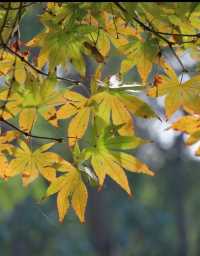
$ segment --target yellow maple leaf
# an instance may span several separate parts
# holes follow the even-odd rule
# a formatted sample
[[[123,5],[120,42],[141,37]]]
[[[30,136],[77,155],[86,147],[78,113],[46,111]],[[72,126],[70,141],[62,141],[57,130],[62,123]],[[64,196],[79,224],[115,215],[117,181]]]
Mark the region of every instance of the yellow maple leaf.
[[[14,150],[14,145],[10,144],[10,143],[19,137],[19,132],[15,131],[7,131],[6,133],[1,135],[0,138],[0,178],[5,180],[8,178],[7,174],[9,170],[10,169],[8,160],[6,155],[8,155],[6,154],[12,155],[12,154]]]
[[[151,96],[156,97],[166,95],[165,102],[165,109],[166,117],[169,118],[181,107],[183,107],[187,112],[192,113],[200,113],[200,89],[199,85],[200,77],[199,75],[193,77],[189,80],[183,83],[179,81],[177,76],[173,69],[167,64],[163,65],[165,66],[166,75],[160,75],[160,83],[156,85],[149,89],[148,95]]]
[[[131,195],[131,191],[128,182],[128,180],[125,173],[121,167],[120,166],[120,165],[115,162],[110,154],[103,153],[99,153],[97,154],[93,154],[92,158],[91,159],[91,163],[97,176],[99,179],[99,185],[102,186],[104,182],[106,175],[110,176],[113,180],[117,183],[130,195]]]
[[[1,164],[0,171],[0,178],[6,180],[7,180],[8,176],[7,177],[7,173],[9,170],[9,164],[7,159],[5,155],[0,153],[0,166]]]
[[[15,117],[19,112],[19,118],[18,120],[20,129],[26,132],[30,132],[34,124],[37,120],[39,114],[51,124],[57,127],[58,125],[58,119],[56,113],[56,106],[63,104],[64,100],[61,92],[55,88],[56,83],[54,79],[45,79],[39,84],[33,81],[27,81],[26,87],[17,85],[16,83],[16,87],[19,87],[18,91],[14,90],[10,92],[9,89],[5,89],[0,92],[0,100],[5,101],[6,103],[4,112],[2,113],[4,119],[9,119]]]
[[[10,154],[12,154],[12,152],[14,148],[14,147],[10,142],[18,138],[19,136],[19,132],[17,131],[7,131],[6,133],[1,135],[0,138],[0,153],[2,153],[6,152]]]
[[[69,146],[71,146],[75,145],[76,141],[81,138],[84,134],[87,128],[89,120],[91,109],[90,105],[89,107],[90,100],[83,96],[78,93],[71,91],[69,91],[64,94],[65,102],[66,100],[65,105],[61,106],[61,108],[57,111],[57,115],[58,119],[64,119],[73,116],[69,124],[68,128]]]
[[[22,100],[21,97],[16,93],[11,92],[10,94],[8,89],[5,89],[0,92],[0,100],[3,101],[4,101],[5,107],[5,108],[0,109],[0,115],[6,120],[12,118],[17,115],[20,111],[20,105],[22,102]]]
[[[110,176],[113,180],[117,183],[130,195],[132,194],[128,183],[128,180],[124,171],[123,168],[128,170],[132,172],[141,173],[147,174],[153,176],[154,174],[148,167],[148,166],[143,163],[133,156],[130,155],[123,152],[107,151],[108,152],[103,151],[105,152],[100,152],[92,154],[91,161],[91,163],[96,174],[99,180],[99,183],[100,187],[103,185],[106,175]]]
[[[122,59],[120,71],[123,74],[127,73],[135,64],[136,66],[138,71],[143,81],[146,82],[152,68],[153,62],[154,64],[157,60],[157,55],[159,50],[158,47],[157,43],[155,39],[142,40],[137,38],[138,37],[133,37],[133,43],[129,42],[125,45],[121,46],[119,49],[126,57],[123,61]]]
[[[12,159],[9,165],[9,169],[10,168],[6,174],[9,178],[10,177],[20,174],[22,175],[22,179],[23,183],[25,186],[29,184],[35,180],[38,176],[40,174],[49,180],[53,180],[55,176],[55,172],[56,172],[55,168],[52,168],[54,164],[59,162],[60,161],[60,157],[56,154],[52,152],[45,152],[56,143],[51,143],[42,145],[42,146],[34,151],[32,151],[29,147],[24,141],[20,141],[19,143],[19,147],[17,147],[14,153],[14,159]]]
[[[53,180],[47,190],[47,191],[46,195],[49,196],[53,194],[58,193],[57,196],[57,204],[59,219],[59,221],[63,221],[68,209],[70,204],[69,201],[69,196],[71,199],[71,204],[73,208],[81,223],[85,222],[85,216],[84,218],[88,195],[86,187],[83,181],[82,180],[80,172],[68,162],[65,161],[60,167],[62,172],[66,172],[64,175],[60,176]]]
[[[118,93],[111,93],[108,91],[104,91],[96,94],[91,98],[96,101],[98,105],[96,112],[95,110],[95,115],[100,117],[108,125],[110,122],[110,115],[114,125],[118,125],[123,124],[123,125],[119,130],[120,135],[133,135],[134,131],[133,120],[131,113],[137,116],[145,118],[156,117],[156,116],[152,109],[143,101],[135,96],[122,92]]]
[[[38,75],[37,72],[33,69],[27,64],[24,62],[27,61],[28,61],[28,56],[21,56],[25,61],[21,60],[20,57],[17,57],[13,54],[9,52],[5,52],[4,50],[0,50],[1,59],[0,66],[0,74],[3,75],[10,75],[10,76],[14,75],[15,80],[20,84],[24,84],[27,78],[28,74],[28,72],[34,76],[35,77],[39,76]]]
[[[173,123],[171,127],[176,130],[181,131],[187,133],[192,133],[196,131],[196,130],[200,130],[200,116],[196,115],[197,116],[187,115],[186,115],[177,120],[177,121]]]
[[[103,14],[103,15],[105,22],[105,30],[108,34],[108,35],[114,46],[118,49],[119,47],[124,45],[128,43],[128,36],[137,36],[138,34],[137,30],[130,25],[128,25],[124,19],[120,17],[113,17],[113,15],[111,16],[108,12],[104,11]]]
[[[131,172],[142,173],[153,176],[154,174],[149,168],[148,166],[133,156],[123,152],[123,150],[134,149],[143,144],[148,142],[134,135],[130,136],[114,136],[109,132],[110,128],[106,127],[108,128],[104,129],[98,137],[95,143],[95,146],[91,148],[87,152],[87,158],[91,158],[91,164],[98,178],[100,187],[103,185],[106,175],[110,176],[113,180],[117,183],[131,196],[131,190],[130,190],[128,182],[124,169],[131,171]]]
[[[189,145],[191,145],[197,143],[199,140],[200,142],[200,116],[198,115],[187,115],[180,118],[180,119],[173,123],[171,127],[175,130],[183,132],[189,135],[189,136],[186,140],[186,144]],[[195,153],[198,157],[200,154],[200,149],[198,148]]]

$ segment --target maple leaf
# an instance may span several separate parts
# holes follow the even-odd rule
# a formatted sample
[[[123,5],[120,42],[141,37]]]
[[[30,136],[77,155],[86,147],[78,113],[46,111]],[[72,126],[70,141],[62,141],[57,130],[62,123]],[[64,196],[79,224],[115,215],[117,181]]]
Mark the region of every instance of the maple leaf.
[[[165,109],[166,117],[169,118],[181,107],[186,111],[190,113],[199,113],[200,111],[199,107],[200,103],[200,85],[199,87],[200,76],[198,75],[193,77],[189,80],[183,83],[180,82],[176,74],[171,67],[167,64],[163,65],[165,66],[166,75],[160,75],[160,83],[157,85],[149,89],[148,95],[151,96],[156,97],[166,95],[165,102]]]
[[[180,118],[180,119],[173,123],[171,127],[175,130],[183,132],[189,135],[189,136],[186,141],[187,146],[188,145],[191,145],[197,143],[199,140],[200,142],[200,117],[199,115],[195,115],[191,116],[192,115],[187,115]],[[196,150],[195,154],[198,156],[200,156],[200,147]]]
[[[10,142],[11,142],[19,137],[19,132],[15,131],[8,131],[4,134],[1,134],[0,139],[0,153],[4,153],[6,152],[10,154],[12,154],[14,147]]]
[[[80,172],[73,166],[68,162],[66,161],[61,164],[59,171],[60,170],[66,174],[60,176],[53,180],[47,190],[46,196],[49,196],[58,193],[57,196],[57,205],[59,217],[59,221],[63,221],[65,216],[67,212],[70,205],[69,200],[70,197],[71,204],[73,208],[81,223],[85,222],[85,207],[86,209],[88,195],[86,187],[83,181],[82,180]]]
[[[21,98],[17,93],[13,92],[9,93],[9,89],[7,89],[3,88],[0,92],[0,99],[3,103],[1,104],[6,106],[5,107],[4,109],[3,106],[0,110],[0,115],[6,120],[12,118],[18,114],[20,110]],[[13,87],[15,84],[14,82]]]
[[[185,50],[189,50],[192,58],[199,58],[199,9],[197,3],[156,3],[152,4],[144,3],[83,3],[49,3],[41,10],[39,18],[44,29],[35,35],[30,41],[25,44],[20,37],[22,17],[27,15],[27,9],[30,4],[18,3],[1,4],[0,17],[1,28],[0,37],[1,44],[0,55],[0,99],[1,103],[0,112],[0,122],[17,130],[8,132],[0,135],[0,178],[5,180],[18,174],[22,176],[23,185],[28,185],[40,175],[50,182],[47,192],[47,196],[57,194],[57,204],[59,220],[63,221],[71,204],[80,221],[84,222],[88,194],[85,183],[85,179],[92,185],[102,187],[107,175],[111,178],[131,196],[131,191],[125,170],[133,172],[154,175],[148,166],[126,151],[132,150],[148,142],[136,136],[134,129],[133,117],[151,118],[158,117],[151,107],[138,97],[137,92],[145,92],[148,79],[153,67],[164,69],[165,74],[154,76],[153,86],[149,91],[149,97],[165,96],[165,114],[168,119],[181,107],[189,114],[172,124],[171,128],[187,134],[186,144],[191,145],[200,141],[200,76],[196,75],[186,82],[179,81],[177,75],[169,65],[163,63],[162,54],[167,47],[185,70],[179,57]],[[20,140],[15,145],[14,141],[20,137],[20,133],[34,139],[50,139],[61,142],[61,139],[43,137],[38,135],[31,135],[31,131],[36,124],[40,115],[56,128],[60,119],[70,118],[67,130],[68,140],[73,159],[74,166],[55,153],[48,150],[56,143],[48,143],[34,150],[24,141]],[[115,75],[100,81],[107,71],[106,61],[109,53],[113,54],[113,50],[123,58],[118,74],[125,76],[133,67],[137,69],[143,83],[126,84]],[[68,87],[64,82],[71,81],[61,76],[56,77],[58,64],[67,69],[67,75],[76,69],[80,75],[80,81],[91,81],[89,91],[92,95],[87,98],[74,91],[69,91],[73,86]],[[87,76],[85,59],[90,61],[90,57],[96,61],[97,67],[91,78]],[[87,140],[83,144],[87,143],[88,147],[79,148],[78,142],[85,134],[88,127]],[[18,127],[8,122],[12,117],[18,122]],[[200,147],[196,150],[196,155],[200,156]],[[26,47],[34,47],[38,49],[32,50]]]
[[[9,169],[5,176],[10,177],[15,176],[21,173],[23,184],[26,186],[35,180],[38,176],[40,174],[49,180],[53,180],[56,176],[56,171],[53,167],[54,164],[59,162],[61,157],[60,157],[56,154],[52,152],[45,152],[56,143],[51,143],[42,145],[42,146],[34,151],[33,152],[25,142],[21,140],[19,143],[19,147],[17,147],[14,153],[14,159],[11,160],[9,165]]]
[[[56,106],[60,106],[64,102],[61,91],[58,91],[55,86],[56,82],[54,79],[45,79],[42,83],[38,83],[34,81],[28,79],[25,86],[19,84],[15,82],[13,85],[13,88],[8,98],[9,89],[3,89],[0,94],[0,100],[6,101],[6,107],[3,113],[3,119],[9,119],[19,114],[19,118],[18,120],[20,129],[28,133],[32,128],[34,124],[37,120],[39,114],[51,124],[57,127],[58,125],[58,120],[56,114]]]
[[[73,22],[73,18],[68,24],[67,22],[62,26],[58,26],[52,21],[52,17],[46,13],[41,20],[45,26],[45,30],[36,36],[30,41],[26,45],[30,47],[40,47],[41,49],[39,55],[37,59],[38,67],[41,68],[48,62],[50,71],[53,71],[56,66],[60,64],[65,67],[67,61],[71,61],[74,66],[80,73],[83,77],[85,74],[85,66],[82,53],[84,52],[84,42],[89,41],[89,36],[91,32],[95,31],[94,27],[87,24],[80,24]]]
[[[138,148],[137,147],[141,145],[148,142],[134,135],[132,136],[113,136],[112,128],[111,126],[104,129],[104,131],[101,130],[101,134],[97,137],[95,142],[93,146],[82,151],[84,155],[85,153],[85,158],[88,159],[90,158],[91,164],[94,170],[94,171],[98,178],[100,187],[103,185],[106,175],[110,176],[113,180],[117,183],[131,196],[131,192],[126,175],[123,168],[128,170],[132,172],[144,173],[152,176],[154,174],[148,167],[148,166],[143,163],[139,160],[133,156],[123,152],[125,150]]]
[[[25,82],[29,74],[33,75],[36,78],[38,76],[37,72],[33,69],[26,63],[19,58],[15,58],[17,57],[13,54],[8,52],[4,52],[3,50],[0,50],[1,59],[0,66],[0,75],[4,75],[5,76],[7,75],[12,76],[14,75],[15,80],[20,84],[25,84]],[[24,57],[22,58],[26,61],[28,61],[28,56],[24,56],[19,52],[18,51],[19,56]]]
[[[0,179],[2,179],[7,180],[8,176],[7,177],[7,173],[9,170],[9,164],[8,160],[5,155],[0,153],[0,161],[1,165],[0,170]]]
[[[113,16],[113,13],[109,13],[110,6],[108,4],[108,8],[105,7],[102,11],[97,13],[97,9],[92,10],[92,8],[91,7],[91,12],[84,17],[83,22],[86,24],[91,24],[97,28],[97,32],[95,32],[91,33],[91,40],[92,38],[96,39],[96,46],[100,53],[105,57],[108,55],[110,48],[110,40],[112,43],[116,48],[117,49],[121,46],[128,43],[128,39],[127,36],[132,36],[137,34],[137,31],[133,27],[128,25],[125,20],[120,17],[116,16]]]
[[[134,91],[138,87],[137,85],[127,86],[122,86],[114,87],[109,85],[104,88],[98,93],[92,96],[92,99],[95,100],[98,105],[96,112],[95,110],[95,115],[100,117],[108,125],[110,122],[110,114],[114,125],[118,125],[125,124],[119,129],[120,135],[132,135],[134,132],[133,120],[131,114],[132,113],[133,115],[145,118],[149,118],[156,117],[156,115],[149,105],[137,97],[129,93],[129,91]]]
[[[9,177],[7,177],[7,173],[9,170],[9,164],[8,160],[6,156],[6,154],[9,154],[11,156],[14,150],[14,145],[10,144],[10,143],[19,137],[19,132],[15,131],[7,131],[6,133],[1,135],[0,138],[0,161],[1,165],[0,170],[0,178],[5,180]]]
[[[191,133],[195,132],[195,131],[200,129],[200,116],[196,115],[195,116],[187,115],[182,117],[175,122],[173,123],[171,127],[176,130],[181,131],[187,133]]]
[[[138,34],[137,30],[131,26],[127,24],[127,22],[122,18],[118,16],[113,17],[113,16],[112,12],[111,14],[106,11],[105,10],[102,14],[103,16],[103,21],[104,23],[102,25],[105,31],[113,45],[115,46],[118,51],[120,47],[127,44],[128,42],[128,37],[132,36],[137,36]]]
[[[78,93],[71,91],[66,91],[68,92],[64,93],[65,104],[62,106],[60,108],[57,112],[57,115],[58,119],[64,119],[73,116],[69,124],[68,128],[69,146],[73,146],[76,142],[79,139],[83,136],[87,128],[89,120],[91,110],[90,103],[91,101]]]
[[[143,81],[146,81],[150,72],[152,68],[153,63],[157,60],[157,56],[159,49],[158,50],[158,45],[155,39],[147,39],[144,41],[135,37],[131,40],[125,45],[121,46],[119,49],[122,53],[126,55],[126,58],[122,61],[120,70],[121,74],[125,74],[126,73],[135,65],[136,65],[138,71]]]

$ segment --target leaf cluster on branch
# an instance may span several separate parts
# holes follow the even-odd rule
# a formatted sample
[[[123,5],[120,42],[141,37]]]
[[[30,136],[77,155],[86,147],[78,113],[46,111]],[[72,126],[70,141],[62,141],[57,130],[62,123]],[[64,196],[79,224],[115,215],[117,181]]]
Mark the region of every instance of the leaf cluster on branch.
[[[200,7],[198,3],[124,3],[116,2],[88,3],[68,3],[2,2],[0,6],[0,75],[2,79],[0,90],[0,122],[9,128],[9,131],[1,131],[0,142],[0,178],[5,180],[20,174],[24,185],[28,185],[40,175],[49,182],[46,197],[57,193],[57,205],[59,218],[62,222],[71,204],[81,222],[85,221],[85,211],[88,197],[87,186],[94,185],[99,188],[103,186],[106,175],[110,177],[130,195],[132,194],[125,171],[147,174],[153,176],[154,172],[144,163],[131,154],[129,151],[149,142],[137,136],[134,126],[133,117],[150,118],[160,118],[150,106],[138,96],[138,92],[143,92],[150,97],[165,96],[165,112],[167,120],[179,109],[183,109],[186,115],[182,117],[172,125],[173,129],[189,134],[186,144],[192,144],[200,141],[200,77],[198,73],[186,82],[182,82],[164,58],[163,53],[167,48],[175,58],[183,73],[188,71],[180,57],[186,50],[198,61],[199,57],[200,21]],[[24,15],[39,4],[43,7],[39,19],[43,26],[43,30],[27,42],[22,41],[20,35],[20,23]],[[37,124],[40,116],[54,127],[58,127],[61,120],[69,119],[65,137],[50,137],[31,132]],[[102,74],[113,49],[123,58],[119,71],[120,78],[113,83],[110,77],[103,78]],[[68,145],[73,159],[71,163],[50,150],[56,143],[64,143]],[[96,69],[91,79],[89,88],[85,84],[87,69],[86,71],[85,55],[96,63]],[[68,70],[71,66],[79,73],[79,80],[59,76],[57,70],[59,64]],[[141,83],[124,84],[123,81],[127,73],[131,71],[135,67],[141,79]],[[151,86],[149,80],[154,66],[163,71],[155,74]],[[32,149],[31,140],[40,140],[43,144],[38,148]],[[81,86],[87,91],[87,97],[79,93],[76,89]],[[86,131],[89,131],[90,139],[86,142]],[[34,47],[40,52],[35,56],[33,52]],[[60,81],[67,83],[67,87],[60,86]],[[195,154],[200,155],[200,148]],[[14,117],[18,124],[13,123]]]

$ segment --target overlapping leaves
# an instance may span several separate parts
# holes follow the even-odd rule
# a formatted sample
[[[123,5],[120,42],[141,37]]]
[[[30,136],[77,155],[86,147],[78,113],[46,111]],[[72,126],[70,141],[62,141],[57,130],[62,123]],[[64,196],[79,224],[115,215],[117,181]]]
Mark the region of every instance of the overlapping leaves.
[[[89,159],[95,173],[98,178],[100,188],[102,186],[105,180],[106,175],[108,175],[130,195],[131,195],[131,191],[128,182],[127,177],[123,169],[133,172],[144,173],[150,175],[154,175],[154,173],[143,163],[135,157],[125,152],[124,151],[136,148],[146,143],[146,141],[134,135],[130,136],[121,136],[117,131],[119,127],[110,125],[103,130],[99,128],[97,127],[98,131],[100,129],[101,133],[95,139],[94,137],[93,146],[83,150],[83,155],[85,154],[86,159]],[[117,132],[117,136],[115,133]]]
[[[90,41],[90,37],[89,36],[91,33],[96,31],[94,27],[87,24],[81,24],[77,22],[75,18],[76,14],[66,17],[58,16],[52,20],[52,16],[47,13],[42,16],[41,20],[45,27],[44,31],[39,34],[26,44],[27,46],[32,47],[40,47],[41,49],[39,55],[37,59],[37,64],[40,69],[48,62],[49,71],[53,71],[58,64],[65,66],[67,61],[72,63],[82,76],[86,75],[85,74],[85,66],[83,56],[85,50],[84,43]],[[67,47],[62,47],[65,45]]]
[[[31,79],[26,82],[25,86],[16,82],[12,84],[12,90],[8,89],[4,89],[1,91],[0,98],[2,101],[6,103],[5,108],[2,114],[4,119],[9,119],[19,114],[19,126],[23,131],[28,132],[31,130],[35,122],[37,121],[38,115],[40,115],[50,123],[55,126],[58,126],[58,122],[56,114],[56,106],[61,105],[64,101],[61,92],[56,89],[56,81],[53,79],[44,80],[43,82],[38,81],[34,81]]]
[[[199,28],[199,7],[194,3],[181,4],[177,3],[148,4],[144,3],[130,3],[89,3],[48,3],[40,15],[40,20],[44,27],[42,31],[26,43],[22,42],[15,30],[19,30],[20,17],[26,9],[20,10],[20,4],[5,3],[0,11],[0,39],[2,46],[0,50],[0,75],[2,79],[0,95],[1,104],[0,121],[17,130],[4,133],[0,136],[0,160],[1,164],[0,177],[5,180],[16,175],[22,175],[23,185],[28,185],[40,175],[50,182],[46,196],[57,194],[57,204],[59,220],[63,221],[71,205],[81,222],[84,222],[88,195],[86,185],[93,181],[96,186],[102,187],[107,175],[112,179],[130,195],[131,191],[125,171],[155,175],[148,166],[129,152],[148,142],[136,136],[132,117],[157,118],[156,114],[151,107],[137,96],[136,91],[145,91],[145,87],[154,64],[163,65],[161,57],[162,47],[168,47],[173,50],[173,45],[180,45],[184,40],[188,40],[187,36],[177,36],[178,33],[197,33]],[[199,84],[200,76],[196,75],[186,82],[182,82],[170,66],[165,63],[164,68],[165,74],[155,76],[154,86],[148,92],[151,97],[165,96],[165,109],[166,117],[170,118],[180,107],[189,114],[173,124],[172,128],[189,134],[186,144],[193,144],[200,140],[200,88]],[[48,151],[54,146],[54,142],[41,145],[38,149],[32,149],[32,140],[40,137],[32,134],[33,127],[37,122],[39,115],[55,127],[59,126],[59,120],[69,120],[65,135],[62,139],[43,137],[47,139],[64,143],[66,138],[73,157],[73,163],[68,162],[55,153]],[[58,77],[55,70],[59,64],[63,66],[71,62],[82,78],[86,76],[85,54],[100,64],[91,80],[91,87],[86,97],[80,94],[77,88],[71,90],[60,87],[57,82],[63,78]],[[122,81],[113,83],[107,78],[101,82],[101,73],[113,48],[124,57],[119,71],[124,76],[135,66],[142,80],[142,85],[135,83],[126,85]],[[199,36],[194,36],[195,46],[188,42],[179,48],[180,52],[186,48],[197,49]],[[18,127],[12,123],[12,118],[17,118]],[[31,48],[37,48],[39,54],[34,55]],[[13,7],[13,11],[7,12],[7,7]],[[83,148],[78,141],[85,143]],[[200,155],[199,148],[195,154]]]
[[[159,75],[159,83],[157,84],[149,90],[149,95],[155,97],[166,95],[165,102],[165,109],[166,117],[169,118],[179,109],[182,108],[188,112],[191,113],[199,113],[200,109],[199,110],[200,102],[200,76],[198,75],[197,75],[193,77],[189,80],[185,82],[179,81],[178,77],[174,71],[169,65],[165,64],[165,75]]]
[[[107,125],[110,123],[110,115],[112,121],[114,125],[119,125],[123,124],[119,131],[121,135],[133,135],[134,131],[132,114],[139,117],[146,118],[155,118],[156,114],[150,106],[142,100],[134,95],[129,93],[132,89],[133,91],[138,89],[138,85],[123,86],[123,84],[116,87],[111,86],[109,82],[103,84],[103,88],[100,89],[98,93],[93,96],[93,98],[96,102],[98,104],[98,108],[95,115],[101,117]]]
[[[117,88],[109,88],[109,84],[105,85],[104,89],[100,87],[96,94],[95,94],[89,98],[87,98],[73,91],[69,91],[64,94],[65,104],[61,106],[57,113],[57,119],[64,119],[73,116],[68,127],[69,145],[73,146],[78,139],[82,138],[88,126],[90,115],[92,115],[92,119],[96,117],[100,117],[107,125],[110,123],[110,115],[112,121],[115,125],[119,125],[123,124],[120,130],[120,134],[125,135],[132,135],[134,132],[133,122],[132,118],[131,113],[137,116],[145,118],[149,118],[156,117],[156,115],[149,105],[137,97],[133,95],[128,94],[124,89],[132,90],[130,89],[135,89],[134,85],[126,88],[122,87]],[[99,124],[100,126],[103,124]]]
[[[35,180],[38,176],[40,174],[49,180],[52,180],[55,176],[55,170],[52,166],[59,161],[59,156],[56,154],[52,152],[46,152],[49,148],[53,146],[55,143],[51,143],[42,145],[42,146],[34,151],[31,150],[29,146],[25,142],[21,140],[20,142],[19,140],[19,147],[16,148],[13,155],[14,159],[11,160],[9,166],[10,167],[7,173],[7,176],[10,177],[20,174],[22,175],[23,185],[27,185]]]
[[[90,104],[90,100],[83,96],[78,93],[71,91],[69,91],[64,94],[65,105],[61,106],[60,108],[57,112],[57,115],[58,119],[65,119],[70,117],[73,116],[73,117],[69,124],[68,129],[69,145],[72,146],[76,143],[75,142],[83,136],[87,128],[89,120],[91,109]]]

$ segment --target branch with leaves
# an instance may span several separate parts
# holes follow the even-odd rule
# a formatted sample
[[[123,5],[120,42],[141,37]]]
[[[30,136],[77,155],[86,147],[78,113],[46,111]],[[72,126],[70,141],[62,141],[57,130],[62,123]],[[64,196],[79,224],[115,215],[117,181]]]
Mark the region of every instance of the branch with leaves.
[[[165,42],[166,42],[169,48],[174,56],[177,60],[181,67],[183,72],[188,72],[186,68],[184,66],[181,60],[174,49],[172,45],[176,44],[176,42],[173,42],[164,37],[163,35],[175,35],[182,36],[185,34],[180,34],[166,33],[154,30],[152,25],[151,23],[151,27],[150,27],[146,25],[136,17],[129,14],[129,12],[124,8],[123,7],[120,3],[115,2],[114,4],[124,13],[129,16],[136,22],[145,30],[150,32]],[[199,38],[200,34],[198,33],[194,35],[189,35],[191,36]]]
[[[0,122],[3,122],[4,123],[15,130],[21,133],[27,137],[29,137],[39,139],[51,140],[61,143],[64,141],[64,138],[58,138],[50,137],[42,136],[34,135],[30,133],[24,131],[20,129],[16,126],[6,120],[5,120],[2,118],[0,118]]]
[[[46,73],[39,69],[26,59],[25,58],[24,56],[20,55],[21,54],[15,51],[6,44],[1,44],[2,48],[7,50],[22,61],[23,62],[26,64],[39,74],[47,77],[51,74]],[[59,80],[65,81],[68,82],[79,85],[81,82],[81,80],[75,80],[68,78],[67,78],[56,76],[56,79]]]
[[[0,93],[1,113],[0,122],[12,130],[6,132],[2,131],[0,138],[0,160],[3,166],[0,172],[0,178],[6,181],[17,175],[21,176],[23,185],[29,185],[40,175],[49,182],[45,198],[57,193],[57,204],[59,220],[63,221],[68,210],[71,205],[82,224],[85,220],[85,213],[88,197],[87,186],[94,185],[100,190],[104,185],[107,175],[130,195],[134,194],[126,176],[126,171],[141,173],[153,176],[154,172],[148,166],[133,155],[127,152],[150,142],[136,135],[133,117],[138,117],[144,119],[161,119],[154,110],[152,106],[140,98],[140,92],[145,93],[149,97],[156,98],[165,95],[165,121],[169,120],[177,110],[183,109],[185,114],[180,120],[174,122],[170,128],[189,134],[188,144],[193,144],[200,141],[199,121],[200,117],[200,96],[199,77],[198,73],[187,81],[183,81],[183,75],[180,80],[171,66],[167,63],[162,54],[163,50],[169,49],[180,65],[183,73],[187,71],[179,55],[187,51],[198,59],[199,53],[198,41],[200,37],[198,20],[199,10],[190,3],[186,14],[183,3],[168,3],[166,9],[166,3],[122,3],[118,2],[102,3],[54,3],[48,2],[42,10],[38,20],[43,26],[42,30],[26,42],[22,40],[20,36],[23,19],[31,9],[37,8],[34,2],[22,3],[0,3],[0,55],[1,61],[0,66],[1,82]],[[33,134],[32,129],[36,127],[40,118],[56,129],[61,125],[61,121],[65,121],[66,133],[58,137],[52,137]],[[116,52],[122,59],[117,73],[104,77],[114,48]],[[57,143],[66,143],[72,162],[67,161],[50,149]],[[72,68],[79,74],[80,79],[74,79],[58,76],[56,71],[59,66],[68,70]],[[90,80],[87,76],[85,58],[89,59],[94,65],[94,72]],[[77,86],[84,85],[85,80],[90,81],[86,97],[77,90]],[[36,149],[29,145],[32,139],[39,140],[42,145]],[[141,81],[134,81],[133,67],[137,72]],[[125,83],[128,73],[133,75],[130,84]],[[64,88],[58,81],[64,81],[72,85]],[[176,9],[184,9],[183,15],[177,15]],[[31,51],[36,48],[38,52],[37,56],[32,56]],[[200,156],[199,148],[195,155]],[[45,140],[52,141],[44,145]],[[149,81],[152,75],[154,80]],[[42,7],[42,3],[36,3]],[[13,124],[14,118],[17,124]],[[48,72],[42,71],[46,68]]]

